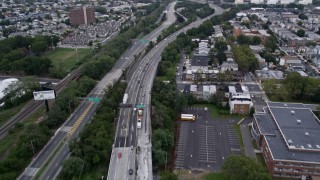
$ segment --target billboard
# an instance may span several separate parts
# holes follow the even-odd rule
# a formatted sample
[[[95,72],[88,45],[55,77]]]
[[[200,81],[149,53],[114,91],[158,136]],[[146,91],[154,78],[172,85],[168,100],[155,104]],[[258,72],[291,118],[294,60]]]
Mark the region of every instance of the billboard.
[[[46,100],[55,99],[55,91],[53,90],[47,90],[45,91],[37,91],[33,92],[34,98],[34,100]]]

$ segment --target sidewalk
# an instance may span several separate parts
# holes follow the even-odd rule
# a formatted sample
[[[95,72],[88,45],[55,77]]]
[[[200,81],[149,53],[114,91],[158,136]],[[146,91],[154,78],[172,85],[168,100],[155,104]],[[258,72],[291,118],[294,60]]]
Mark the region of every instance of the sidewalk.
[[[250,132],[249,126],[246,124],[241,124],[240,127],[243,140],[245,152],[245,155],[254,159],[257,161],[257,159],[252,142],[252,138]]]

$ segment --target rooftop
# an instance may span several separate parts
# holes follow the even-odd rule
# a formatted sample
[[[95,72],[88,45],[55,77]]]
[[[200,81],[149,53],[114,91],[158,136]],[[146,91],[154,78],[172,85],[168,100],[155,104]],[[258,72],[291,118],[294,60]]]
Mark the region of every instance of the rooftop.
[[[254,117],[260,131],[264,136],[271,153],[274,159],[283,160],[289,160],[313,162],[320,163],[320,139],[318,138],[320,135],[320,121],[314,114],[310,108],[315,108],[315,105],[311,105],[299,103],[291,103],[267,102],[268,106],[264,108],[264,113],[256,113]]]
[[[191,66],[208,66],[208,62],[209,60],[208,56],[198,55],[193,55],[191,62]]]
[[[282,107],[269,107],[270,112],[273,117],[278,128],[289,149],[296,149],[303,150],[305,149],[319,151],[320,153],[320,139],[317,137],[320,137],[320,125],[319,120],[313,113],[309,108],[304,108]]]

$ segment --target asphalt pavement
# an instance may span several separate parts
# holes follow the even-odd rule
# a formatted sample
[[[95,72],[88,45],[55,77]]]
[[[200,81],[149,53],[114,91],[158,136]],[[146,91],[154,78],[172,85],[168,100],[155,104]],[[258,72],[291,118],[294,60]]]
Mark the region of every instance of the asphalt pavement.
[[[233,118],[229,119],[212,119],[211,116],[210,109],[206,110],[202,107],[188,107],[183,110],[183,113],[188,114],[193,114],[196,116],[196,120],[194,122],[188,121],[181,121],[179,135],[178,146],[176,151],[177,157],[175,161],[175,169],[185,169],[195,171],[219,171],[224,160],[229,156],[233,154],[236,155],[240,155],[241,151],[239,141],[239,139],[233,126],[238,120]]]
[[[255,155],[254,148],[252,142],[252,138],[250,132],[249,125],[247,124],[242,124],[240,125],[241,133],[243,138],[244,148],[246,156],[253,158],[255,160],[257,160],[256,153]]]
[[[55,179],[62,167],[62,163],[70,154],[67,148],[65,148],[70,140],[71,139],[76,137],[81,130],[84,124],[88,122],[92,117],[98,105],[98,103],[90,107],[91,102],[86,101],[81,104],[71,117],[57,132],[55,136],[49,141],[45,147],[34,159],[18,179],[32,179],[36,174],[39,170],[39,168],[43,168],[46,163],[49,162],[49,157],[51,157],[50,161],[55,163],[49,163],[41,175],[40,174],[41,179]],[[148,45],[142,42],[137,42],[123,54],[112,70],[102,79],[99,82],[95,88],[89,93],[88,97],[92,97],[103,98],[107,86],[114,84],[121,76],[123,72],[122,72],[130,62],[134,59],[134,55],[139,53]],[[159,35],[164,28],[168,26],[168,24],[161,26],[151,33],[144,38],[150,40]],[[66,135],[71,132],[68,131],[74,131],[71,136],[66,139]],[[70,128],[69,125],[72,126],[77,126],[74,128]],[[79,124],[79,117],[82,120]],[[133,123],[131,120],[131,124]]]

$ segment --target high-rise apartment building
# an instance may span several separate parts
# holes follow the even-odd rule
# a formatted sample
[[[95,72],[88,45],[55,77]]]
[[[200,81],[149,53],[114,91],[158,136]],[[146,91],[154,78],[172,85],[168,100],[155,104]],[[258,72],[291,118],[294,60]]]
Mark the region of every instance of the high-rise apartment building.
[[[95,15],[95,9],[92,7],[79,7],[71,10],[69,15],[71,23],[71,25],[75,26],[77,25],[84,24],[88,25],[87,24],[95,23],[96,22]]]

